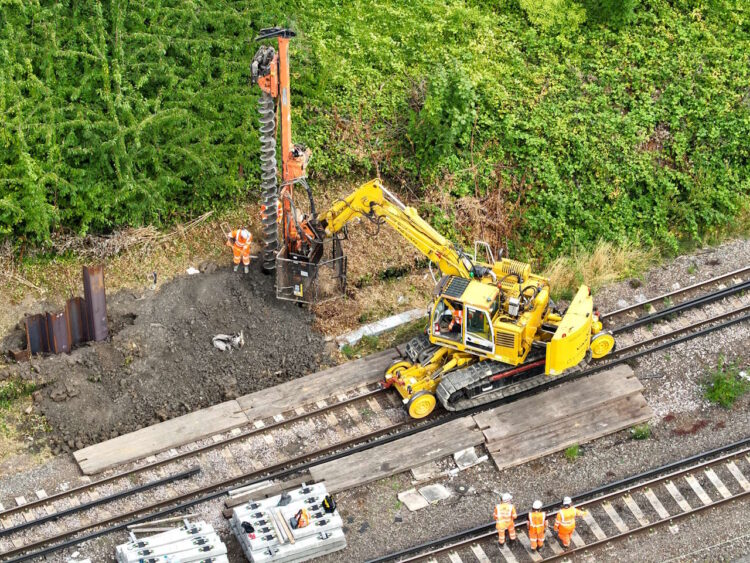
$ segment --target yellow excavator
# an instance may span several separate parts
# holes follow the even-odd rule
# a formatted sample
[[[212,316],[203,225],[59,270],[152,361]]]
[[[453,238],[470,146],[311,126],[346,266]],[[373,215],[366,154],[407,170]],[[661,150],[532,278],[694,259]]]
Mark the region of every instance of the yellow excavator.
[[[435,286],[426,334],[411,340],[405,347],[405,357],[395,362],[385,373],[385,385],[398,391],[411,418],[423,418],[432,412],[438,399],[447,410],[460,410],[512,395],[544,383],[548,376],[558,376],[576,369],[585,359],[602,358],[614,349],[615,342],[611,333],[603,330],[588,287],[582,285],[563,315],[550,299],[549,280],[533,273],[529,264],[505,258],[495,259],[488,244],[477,242],[473,257],[449,241],[420,217],[416,209],[405,205],[377,179],[365,184],[326,211],[304,222],[321,240],[336,237],[352,219],[362,217],[392,227],[438,267],[442,275]],[[476,253],[482,248],[490,262],[478,262]]]
[[[585,359],[604,357],[615,348],[613,335],[604,330],[594,309],[590,289],[582,285],[564,313],[557,310],[550,297],[549,281],[531,272],[530,264],[500,257],[496,261],[488,244],[476,242],[473,257],[452,243],[425,222],[414,208],[405,205],[377,179],[365,184],[321,214],[317,214],[305,170],[310,153],[304,146],[291,144],[288,43],[295,33],[285,28],[262,29],[257,40],[277,39],[279,52],[268,46],[261,47],[253,60],[252,73],[263,93],[259,101],[263,179],[264,272],[275,272],[277,298],[315,304],[344,293],[346,282],[346,259],[342,245],[349,221],[362,217],[394,229],[438,267],[442,276],[436,281],[426,334],[406,343],[404,357],[393,363],[385,373],[385,386],[396,387],[411,418],[423,418],[432,412],[438,401],[448,410],[460,410],[514,395],[542,384],[551,376],[559,377],[578,369]],[[281,115],[282,159],[282,187],[277,189],[275,152],[276,104]],[[309,198],[309,215],[296,206],[291,187],[301,184]],[[483,250],[487,261],[478,261],[478,250]],[[277,209],[281,207],[281,229],[277,225]],[[277,252],[279,231],[283,240]]]

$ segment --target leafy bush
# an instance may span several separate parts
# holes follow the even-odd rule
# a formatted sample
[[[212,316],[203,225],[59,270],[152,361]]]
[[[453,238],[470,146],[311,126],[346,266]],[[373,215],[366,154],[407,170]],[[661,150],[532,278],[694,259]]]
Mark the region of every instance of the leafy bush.
[[[655,0],[632,10],[632,0],[549,0],[493,3],[420,0],[358,1],[303,0],[295,5],[294,28],[301,33],[291,43],[293,124],[296,140],[314,148],[310,180],[319,187],[329,178],[379,174],[416,202],[441,189],[455,196],[442,206],[442,228],[457,240],[471,235],[458,227],[463,217],[458,198],[470,195],[481,203],[499,193],[504,197],[499,220],[513,225],[507,241],[513,254],[548,258],[576,247],[589,248],[601,239],[618,244],[634,241],[676,248],[685,239],[697,241],[726,226],[747,207],[750,190],[750,102],[745,85],[750,82],[746,3],[735,0]],[[222,0],[95,2],[4,2],[0,20],[0,236],[45,241],[52,229],[67,228],[82,233],[145,223],[164,224],[258,194],[257,87],[249,84],[249,64],[257,46],[250,41],[260,27],[287,23],[288,3],[272,0],[261,3]],[[605,13],[629,24],[621,26],[603,20]]]
[[[746,379],[740,376],[740,367],[739,360],[728,364],[724,357],[720,355],[717,366],[709,375],[707,379],[704,383],[704,395],[707,400],[713,403],[717,404],[729,410],[737,400],[750,390],[750,382]]]
[[[36,385],[30,382],[19,380],[7,380],[7,381],[0,383],[0,409],[6,409],[16,400],[22,397],[26,397],[32,394],[37,389]]]

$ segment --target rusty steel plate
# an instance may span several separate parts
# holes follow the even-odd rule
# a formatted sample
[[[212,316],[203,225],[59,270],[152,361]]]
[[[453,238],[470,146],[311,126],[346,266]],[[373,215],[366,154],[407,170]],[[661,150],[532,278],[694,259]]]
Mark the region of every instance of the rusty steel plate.
[[[71,349],[70,341],[70,337],[67,320],[65,312],[51,313],[47,312],[46,316],[47,332],[50,351],[56,354],[63,353],[69,353]]]
[[[105,340],[108,336],[108,332],[106,302],[104,279],[104,269],[103,265],[91,267],[84,267],[83,272],[84,294],[86,305],[86,313],[91,340],[98,341]]]
[[[46,320],[45,316],[40,313],[35,315],[27,316],[24,320],[26,332],[27,348],[31,354],[37,354],[49,351]]]

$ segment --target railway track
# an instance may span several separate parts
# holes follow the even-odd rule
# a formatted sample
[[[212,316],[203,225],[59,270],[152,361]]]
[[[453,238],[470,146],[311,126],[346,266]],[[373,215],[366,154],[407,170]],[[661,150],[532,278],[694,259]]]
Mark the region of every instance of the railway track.
[[[417,424],[408,420],[394,394],[381,392],[378,387],[363,387],[357,391],[255,422],[251,428],[240,428],[204,441],[183,446],[129,465],[118,471],[105,472],[103,477],[48,495],[43,491],[37,491],[33,500],[17,497],[17,506],[0,511],[0,560],[24,561],[46,552],[77,543],[92,535],[104,535],[142,518],[152,518],[226,494],[230,486],[256,482],[268,477],[283,477],[311,465],[411,433],[496,406],[498,401],[471,410],[448,414]],[[572,376],[576,378],[707,333],[747,320],[750,298],[743,282],[716,296],[717,291],[682,303],[679,311],[668,308],[632,322],[614,329],[624,334],[618,340],[632,334],[631,343],[619,349],[614,360],[589,367]],[[547,384],[527,390],[527,394],[541,391],[560,383],[552,378]],[[306,436],[314,439],[317,448],[299,448]],[[674,325],[655,334],[653,327]],[[199,467],[211,467],[211,472],[201,472]],[[696,317],[696,310],[711,310]]]
[[[490,561],[504,561],[511,563],[553,561],[562,559],[574,554],[610,545],[637,534],[658,528],[731,502],[746,498],[750,495],[750,438],[742,441],[654,469],[578,495],[574,500],[576,506],[587,511],[587,515],[579,519],[570,548],[564,549],[551,530],[559,504],[544,507],[548,514],[548,527],[544,546],[535,552],[531,550],[526,528],[526,513],[519,515],[516,526],[518,540],[502,547],[498,545],[493,523],[463,531],[413,548],[372,560],[368,563],[428,561],[432,563],[486,563]]]

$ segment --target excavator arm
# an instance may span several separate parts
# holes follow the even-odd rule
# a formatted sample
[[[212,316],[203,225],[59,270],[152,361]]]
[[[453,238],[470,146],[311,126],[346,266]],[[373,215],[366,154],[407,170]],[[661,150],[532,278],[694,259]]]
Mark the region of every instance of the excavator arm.
[[[327,211],[318,215],[317,219],[319,224],[325,231],[325,235],[329,237],[342,230],[347,223],[357,217],[366,216],[388,224],[438,267],[443,275],[449,275],[472,279],[475,275],[475,267],[471,260],[459,249],[421,218],[415,209],[402,203],[396,196],[386,189],[377,178],[361,186],[346,198],[337,202]]]

